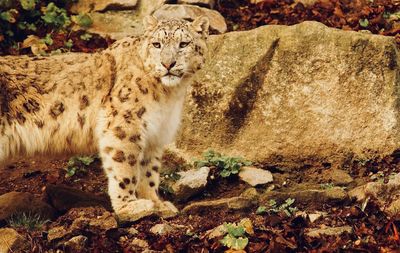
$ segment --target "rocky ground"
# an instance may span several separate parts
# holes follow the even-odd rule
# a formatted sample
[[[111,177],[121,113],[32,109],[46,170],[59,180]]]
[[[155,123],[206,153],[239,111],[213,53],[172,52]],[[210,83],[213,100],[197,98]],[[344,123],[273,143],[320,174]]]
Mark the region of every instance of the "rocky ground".
[[[169,171],[164,173],[161,190],[166,198],[174,202],[181,211],[178,216],[167,219],[148,217],[132,223],[119,223],[112,211],[105,193],[106,181],[98,160],[92,161],[86,157],[52,160],[43,159],[23,160],[8,165],[0,175],[0,252],[6,252],[5,247],[9,246],[16,252],[144,252],[266,252],[395,252],[400,246],[400,240],[397,229],[400,224],[397,214],[400,207],[398,199],[400,184],[400,157],[396,153],[382,160],[372,161],[350,161],[341,168],[333,168],[329,163],[304,165],[300,167],[279,167],[272,164],[254,164],[246,166],[247,162],[223,157],[204,158],[194,166],[165,155],[164,162]],[[183,167],[190,172],[173,172],[178,167]],[[77,162],[81,158],[87,165]]]
[[[13,252],[330,252],[398,252],[400,241],[398,231],[400,224],[400,152],[374,160],[355,158],[367,153],[373,157],[399,146],[398,141],[397,107],[393,101],[398,101],[398,56],[391,39],[371,35],[367,32],[349,33],[329,29],[317,23],[308,22],[298,26],[288,27],[266,27],[247,32],[213,36],[210,40],[211,59],[197,78],[188,98],[189,104],[184,117],[182,132],[177,144],[189,151],[199,152],[211,146],[219,150],[243,155],[257,162],[251,164],[243,160],[211,153],[194,163],[169,154],[164,157],[165,171],[160,191],[165,198],[174,202],[181,211],[178,216],[167,219],[148,217],[132,223],[120,223],[112,212],[106,192],[106,179],[97,158],[89,157],[39,158],[19,160],[0,169],[0,253],[11,248]],[[170,15],[188,18],[204,14],[211,18],[211,30],[213,34],[249,29],[266,24],[293,24],[307,20],[317,20],[331,27],[396,36],[399,30],[399,3],[395,1],[349,1],[345,0],[301,1],[260,1],[204,0],[200,7],[180,4],[202,1],[131,1],[129,6],[119,5],[103,6],[103,0],[93,10],[89,0],[87,4],[77,5],[71,12],[92,11],[93,25],[87,32],[111,38],[105,42],[97,41],[104,47],[113,40],[129,35],[138,35],[143,31],[140,22],[144,15]],[[87,42],[73,47],[71,51],[85,51]],[[64,45],[63,38],[54,37],[55,45]],[[282,163],[282,158],[290,158],[297,163]],[[319,155],[321,163],[312,159],[315,154]],[[285,151],[284,156],[272,155]],[[173,4],[160,7],[165,2]]]

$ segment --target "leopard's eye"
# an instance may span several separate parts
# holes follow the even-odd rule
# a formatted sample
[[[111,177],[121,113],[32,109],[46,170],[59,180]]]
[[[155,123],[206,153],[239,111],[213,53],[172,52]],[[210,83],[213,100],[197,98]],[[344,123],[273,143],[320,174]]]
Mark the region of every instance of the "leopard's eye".
[[[161,46],[162,45],[158,42],[155,42],[151,44],[156,48],[160,48]]]
[[[180,42],[179,46],[180,48],[184,48],[188,46],[189,44],[189,42]]]

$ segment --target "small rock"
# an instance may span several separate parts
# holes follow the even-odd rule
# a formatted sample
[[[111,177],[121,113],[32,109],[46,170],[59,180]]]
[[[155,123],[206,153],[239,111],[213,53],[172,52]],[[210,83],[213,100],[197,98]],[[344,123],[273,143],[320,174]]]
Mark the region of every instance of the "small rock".
[[[4,228],[0,229],[0,253],[17,252],[24,252],[28,249],[29,245],[29,244],[22,236],[18,234],[18,232],[11,228]]]
[[[46,188],[45,193],[49,203],[60,212],[65,212],[72,208],[82,207],[97,206],[101,206],[110,211],[112,211],[111,204],[108,196],[104,194],[104,195],[99,196],[66,186],[60,185],[48,185]]]
[[[304,234],[310,237],[316,237],[318,238],[322,236],[322,235],[331,236],[338,236],[346,232],[348,233],[352,233],[352,227],[348,226],[344,226],[340,227],[329,227],[317,229],[311,229],[309,230]]]
[[[182,211],[183,212],[189,213],[201,210],[208,209],[229,208],[227,209],[237,210],[246,209],[251,207],[258,203],[258,197],[253,194],[250,194],[245,190],[239,197],[225,198],[207,201],[201,201],[192,203],[184,207]]]
[[[88,239],[87,237],[82,235],[78,235],[78,236],[73,237],[63,245],[69,250],[73,252],[85,252],[86,243]]]
[[[136,247],[137,249],[137,247],[145,249],[145,248],[149,248],[149,245],[147,241],[141,239],[135,238],[134,238],[131,243],[131,246]]]
[[[314,212],[316,213],[308,214],[308,217],[311,223],[312,223],[321,218],[327,215],[327,213],[325,212]]]
[[[120,10],[133,9],[135,8],[137,4],[137,0],[81,0],[71,6],[71,12],[75,14],[92,12],[96,12],[108,10]]]
[[[197,5],[213,9],[215,5],[215,0],[178,0],[178,3],[181,4],[190,4]]]
[[[164,235],[168,234],[173,231],[175,230],[175,228],[168,224],[157,224],[150,228],[150,232],[156,235]]]
[[[199,193],[204,189],[207,184],[207,180],[210,170],[211,169],[207,167],[203,167],[199,169],[194,169],[187,171],[178,172],[180,179],[175,182],[172,186],[173,191],[175,199],[182,201],[186,200],[192,196]]]
[[[295,0],[295,2],[300,3],[301,3],[305,6],[307,7],[312,6],[318,1],[316,0]]]
[[[269,183],[273,181],[273,178],[272,173],[266,170],[255,168],[256,167],[244,166],[246,167],[242,167],[239,173],[239,178],[252,186],[260,185]]]
[[[347,185],[353,182],[354,181],[347,171],[339,169],[331,169],[324,171],[324,173],[323,178],[330,181],[331,182],[336,185]]]
[[[51,206],[37,198],[31,193],[19,192],[10,192],[0,196],[0,221],[8,219],[16,215],[23,213],[33,215],[40,215],[41,219],[45,220],[48,219],[53,219],[55,215],[55,211]]]
[[[370,182],[364,185],[355,188],[349,191],[349,196],[355,199],[359,202],[365,202],[369,198],[373,197],[376,203],[381,207],[383,211],[389,214],[389,215],[398,213],[397,207],[398,209],[400,206],[400,202],[397,200],[393,201],[393,199],[399,199],[395,197],[400,195],[400,173],[393,177],[386,183],[378,181],[376,182]]]
[[[219,12],[205,8],[200,7],[192,5],[179,5],[165,4],[159,9],[155,11],[153,15],[157,18],[162,19],[178,18],[182,19],[193,20],[198,17],[202,16],[206,16],[209,18],[211,31],[213,30],[219,33],[225,33],[227,30],[227,25],[224,18]]]
[[[127,232],[131,235],[136,235],[140,232],[138,230],[132,227],[128,229],[127,228]]]

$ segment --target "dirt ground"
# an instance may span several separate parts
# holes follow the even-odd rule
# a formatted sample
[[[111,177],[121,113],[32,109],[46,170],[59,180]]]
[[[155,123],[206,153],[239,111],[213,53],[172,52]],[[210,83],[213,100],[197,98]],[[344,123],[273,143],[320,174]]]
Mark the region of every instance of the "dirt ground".
[[[400,222],[397,217],[388,217],[370,200],[363,212],[360,205],[351,200],[334,203],[322,203],[315,199],[314,202],[296,203],[297,211],[311,213],[318,211],[326,212],[323,218],[312,222],[303,215],[297,214],[288,215],[283,212],[257,214],[258,204],[242,210],[231,210],[227,208],[205,209],[167,219],[148,217],[132,223],[119,224],[117,228],[106,230],[97,230],[90,227],[85,227],[74,233],[83,235],[88,238],[84,252],[143,252],[132,246],[132,240],[142,239],[148,243],[147,249],[164,252],[224,252],[228,249],[219,242],[223,236],[210,239],[207,232],[226,222],[238,222],[244,218],[250,218],[254,232],[248,236],[249,241],[245,252],[399,252],[400,242],[397,232]],[[98,195],[106,192],[106,180],[99,161],[92,163],[85,173],[79,173],[71,177],[65,177],[68,158],[53,160],[39,158],[27,160],[20,160],[5,167],[0,175],[0,195],[12,191],[30,192],[42,198],[47,184],[65,185]],[[279,168],[270,164],[258,164],[257,167],[268,168],[273,172],[275,191],[283,191],[312,183],[323,185],[325,181],[323,172],[331,169],[329,164],[309,165],[296,168]],[[58,241],[48,242],[49,229],[70,224],[77,218],[73,214],[69,213],[58,213],[56,219],[48,222],[40,228],[30,231],[23,227],[15,228],[30,241],[31,248],[29,252],[56,252],[51,250],[59,249],[71,253]],[[400,172],[400,160],[394,155],[378,161],[353,161],[344,167],[353,178],[358,179],[349,186],[350,188],[368,181],[379,171],[384,171],[380,175],[385,181],[391,174]],[[228,179],[221,179],[211,184],[205,191],[186,202],[176,204],[180,209],[192,202],[236,196],[250,186],[235,177]],[[313,228],[340,227],[347,225],[353,229],[352,233],[345,232],[339,236],[322,236],[315,238],[307,236],[305,232]],[[167,223],[178,228],[165,235],[156,235],[150,231],[150,227],[160,223]],[[271,185],[256,187],[259,193],[265,192]],[[102,213],[104,209],[96,206],[90,213]],[[132,227],[138,231],[135,235],[128,232]]]

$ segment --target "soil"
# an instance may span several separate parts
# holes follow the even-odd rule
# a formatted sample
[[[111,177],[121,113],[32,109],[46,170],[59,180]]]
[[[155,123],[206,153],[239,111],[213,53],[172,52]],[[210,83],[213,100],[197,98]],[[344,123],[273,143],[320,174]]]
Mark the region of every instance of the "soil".
[[[288,215],[283,212],[274,213],[256,214],[257,206],[241,210],[230,210],[226,208],[201,210],[167,219],[148,217],[132,223],[119,224],[119,228],[106,231],[94,231],[89,228],[84,228],[79,232],[89,238],[84,252],[142,252],[132,248],[131,241],[135,238],[147,241],[151,250],[167,252],[223,252],[228,249],[220,243],[221,237],[208,239],[206,232],[226,222],[237,222],[244,218],[250,218],[255,234],[247,235],[250,240],[245,252],[395,252],[400,246],[400,240],[397,232],[400,222],[396,217],[388,217],[370,200],[363,212],[357,203],[350,201],[343,203],[322,203],[318,202],[305,204],[297,203],[296,207],[302,212],[311,213],[318,211],[327,212],[326,217],[313,222],[299,214]],[[62,184],[98,195],[106,191],[106,180],[99,161],[92,163],[85,173],[79,173],[71,177],[66,177],[67,158],[54,160],[43,158],[37,158],[28,160],[19,160],[3,168],[0,177],[0,194],[12,191],[21,191],[33,193],[42,198],[47,184]],[[273,173],[276,190],[294,188],[311,183],[325,183],[322,171],[331,169],[328,164],[319,164],[296,168],[279,168],[270,164],[258,164],[257,167],[269,167]],[[378,171],[384,171],[380,175],[380,179],[385,180],[394,173],[400,173],[400,160],[397,153],[393,155],[376,161],[352,161],[343,167],[357,180],[349,185],[348,189],[372,180]],[[62,244],[47,241],[48,229],[72,223],[76,218],[69,213],[59,213],[56,219],[45,224],[42,228],[32,231],[22,228],[16,229],[29,240],[31,245],[30,252],[45,252],[51,249],[63,249]],[[227,180],[218,179],[201,194],[184,203],[177,203],[179,209],[192,202],[237,196],[245,189],[251,187],[234,177]],[[340,236],[325,236],[314,238],[306,236],[305,232],[312,228],[336,227],[350,225],[355,233],[345,233]],[[154,235],[149,228],[160,223],[167,223],[179,228],[167,235]],[[137,235],[126,233],[131,227],[139,231]],[[266,190],[270,185],[256,187],[260,193]],[[93,207],[101,213],[102,207]]]

